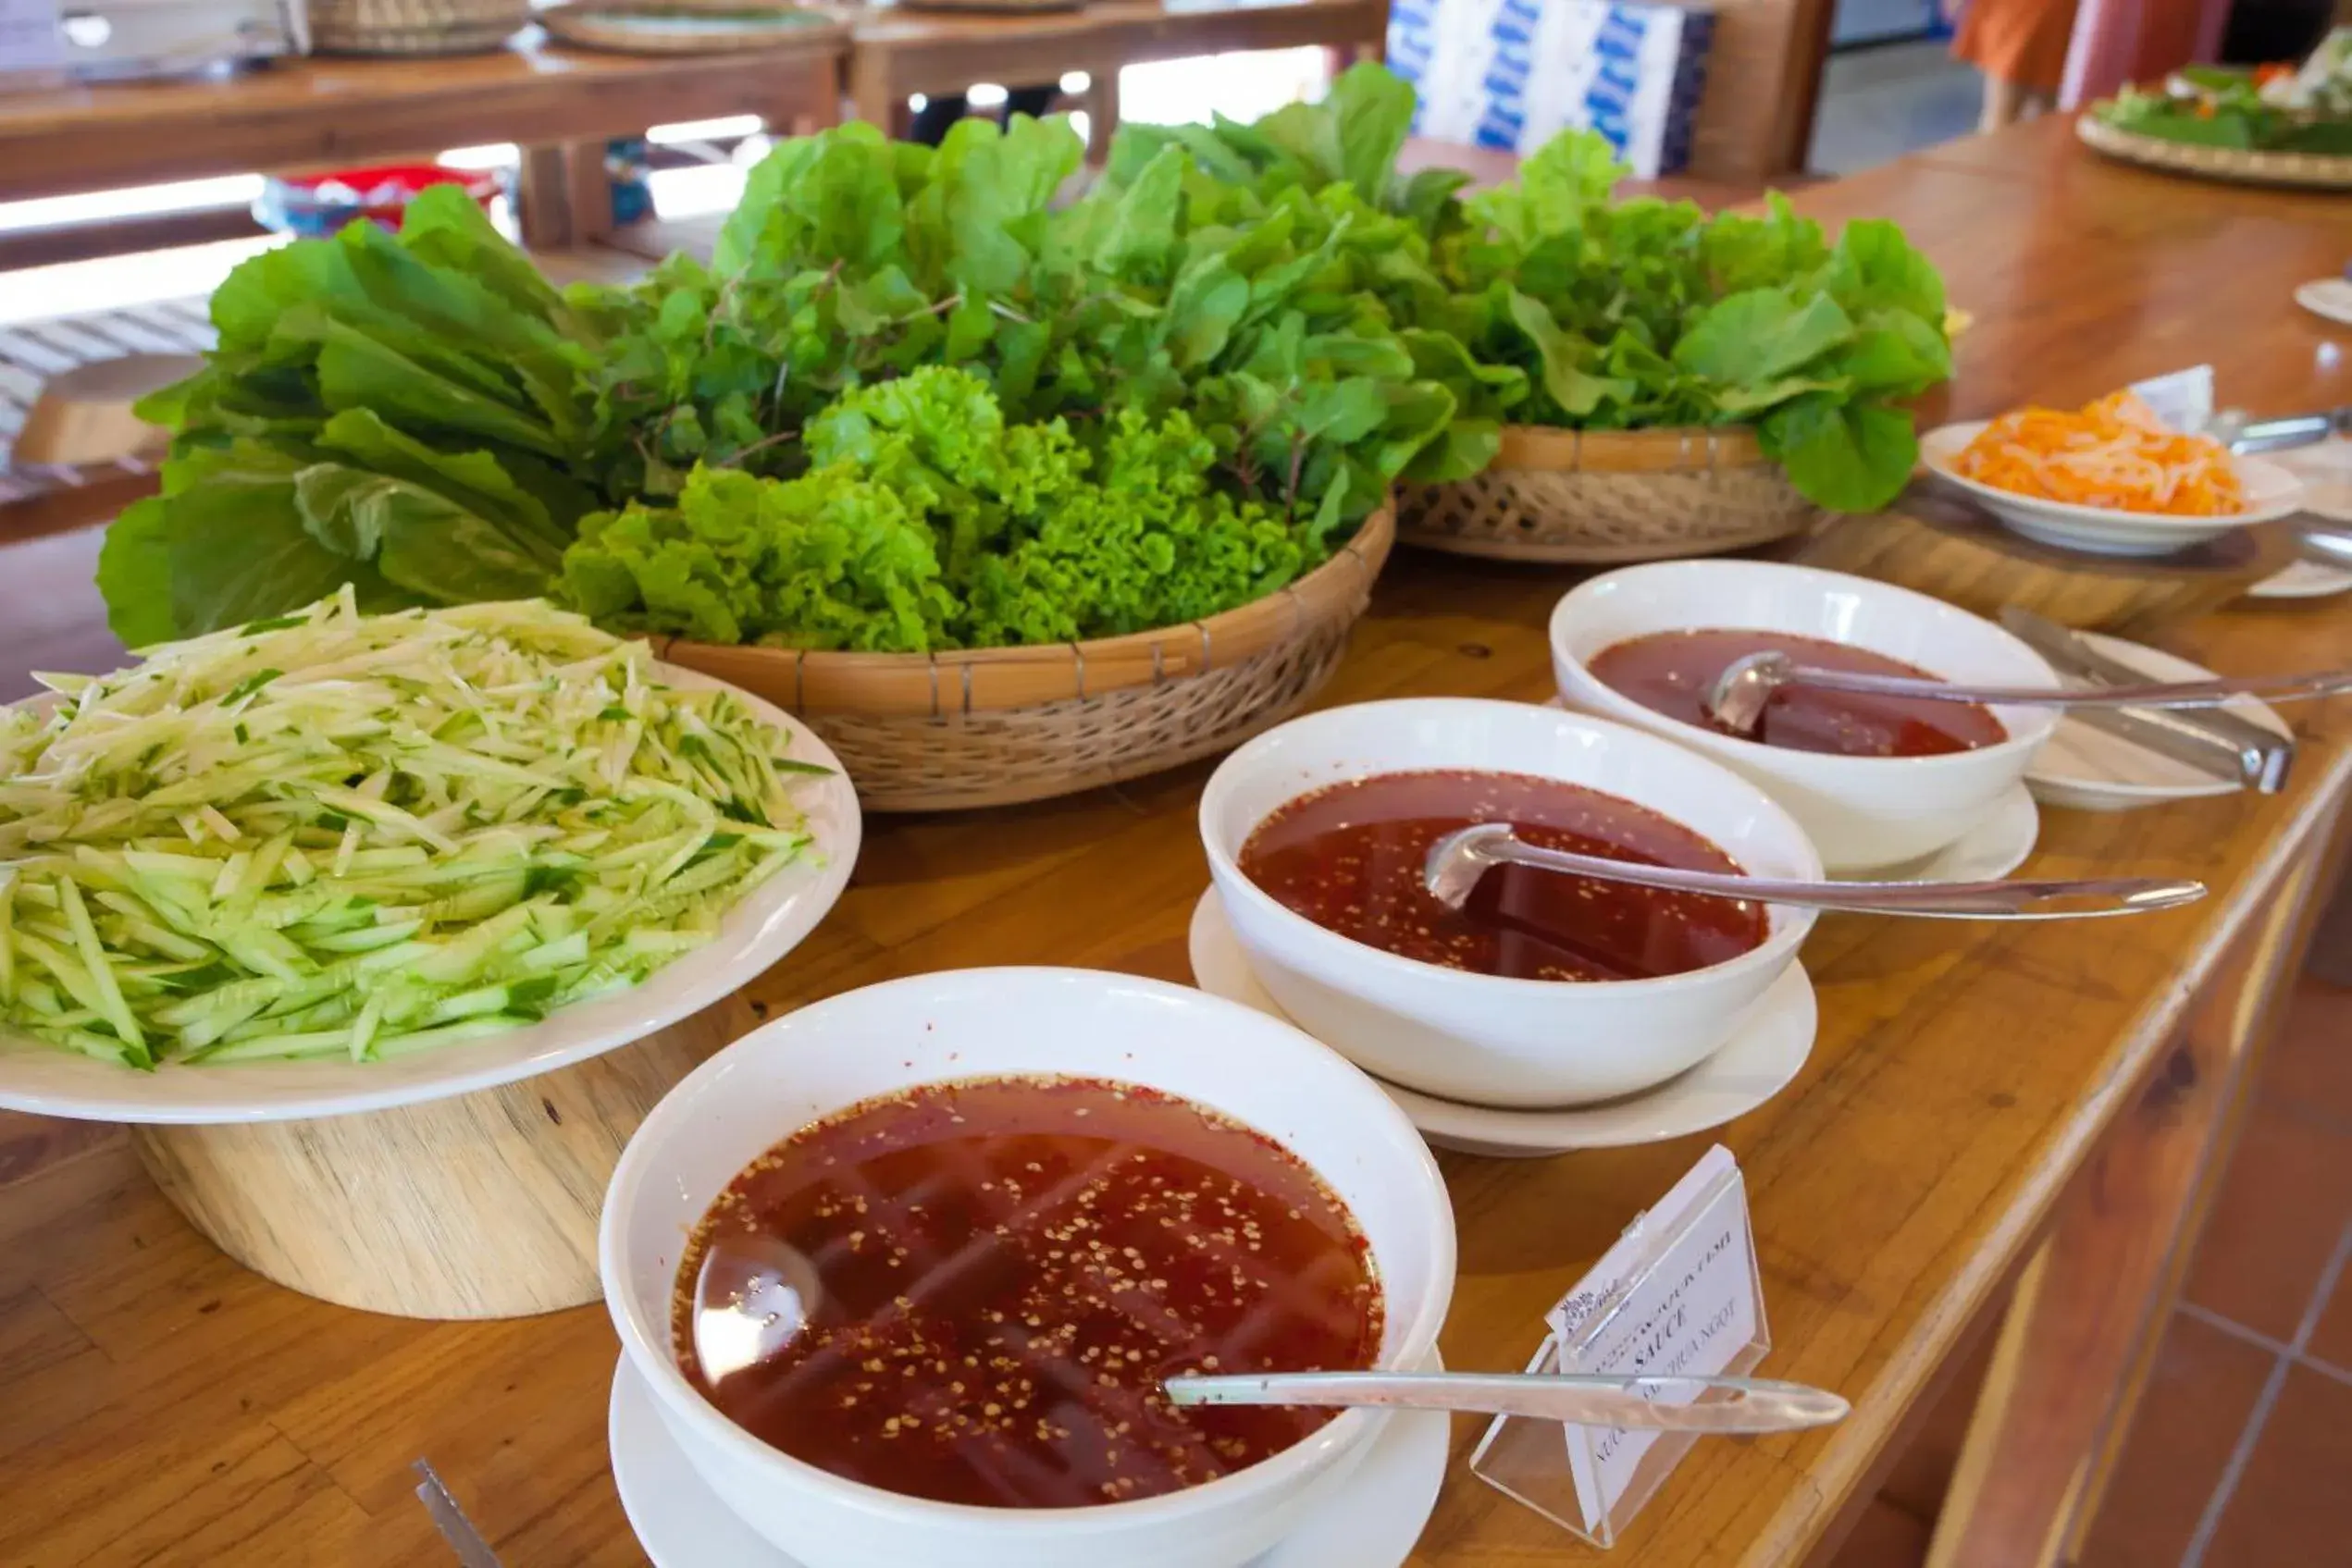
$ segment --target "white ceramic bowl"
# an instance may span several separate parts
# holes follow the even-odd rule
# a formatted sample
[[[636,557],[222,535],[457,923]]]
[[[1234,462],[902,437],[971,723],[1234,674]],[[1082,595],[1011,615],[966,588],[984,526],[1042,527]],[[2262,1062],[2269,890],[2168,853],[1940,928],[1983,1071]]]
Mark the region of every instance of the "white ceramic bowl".
[[[1804,826],[1831,872],[1856,872],[1899,865],[1936,853],[1976,827],[2014,787],[2058,721],[2054,710],[2003,706],[1993,710],[2011,738],[1974,750],[1915,758],[1852,757],[1764,746],[1667,717],[1620,694],[1592,677],[1587,662],[1609,646],[1655,632],[1713,628],[1760,629],[1801,635],[1871,649],[1950,680],[2053,687],[2061,683],[2040,655],[1998,625],[1927,596],[1858,576],[1768,562],[1727,560],[1663,562],[1599,574],[1570,592],[1556,606],[1549,626],[1555,674],[1563,699],[1575,708],[1635,723],[1722,761],[1765,789]]]
[[[1922,463],[1939,479],[1962,490],[2017,533],[2041,543],[2104,554],[2149,555],[2171,553],[2243,527],[2285,516],[2302,506],[2303,483],[2293,474],[2272,463],[2244,455],[2234,459],[2245,491],[2245,510],[2222,516],[2188,516],[2133,512],[2048,500],[2004,490],[1961,475],[1952,467],[1962,451],[1990,422],[1977,421],[1942,426],[1920,438]]]
[[[1758,789],[1706,759],[1625,726],[1529,704],[1456,698],[1383,701],[1326,710],[1285,722],[1233,752],[1210,778],[1200,806],[1200,828],[1213,879],[1256,978],[1294,1019],[1384,1080],[1447,1099],[1493,1107],[1554,1107],[1599,1101],[1647,1089],[1689,1068],[1722,1045],[1794,956],[1814,918],[1810,911],[1771,907],[1765,942],[1731,960],[1692,972],[1641,981],[1577,983],[1501,978],[1455,970],[1395,956],[1326,930],[1280,904],[1240,872],[1237,858],[1252,829],[1285,802],[1327,784],[1384,773],[1432,770],[1500,771],[1554,778],[1628,798],[1692,828],[1756,875],[1817,880],[1821,862],[1801,828]]]
[[[1332,1052],[1289,1025],[1189,988],[1090,970],[1005,968],[926,974],[848,992],[775,1020],[724,1049],[672,1090],[636,1132],[616,1168],[602,1212],[600,1265],[607,1303],[628,1361],[653,1389],[664,1424],[702,1478],[757,1532],[807,1568],[946,1563],[978,1568],[1235,1568],[1266,1549],[1344,1481],[1387,1418],[1375,1411],[1346,1412],[1297,1445],[1223,1479],[1167,1496],[1120,1504],[1057,1510],[994,1509],[925,1501],[851,1482],[789,1457],[733,1425],[692,1388],[671,1357],[670,1306],[681,1245],[716,1195],[748,1162],[814,1118],[911,1084],[1008,1074],[1068,1074],[1142,1084],[1220,1110],[1283,1144],[1317,1170],[1352,1212],[1369,1242],[1387,1312],[1380,1366],[1417,1367],[1432,1350],[1454,1289],[1455,1237],[1446,1191],[1418,1134],[1378,1087]]]

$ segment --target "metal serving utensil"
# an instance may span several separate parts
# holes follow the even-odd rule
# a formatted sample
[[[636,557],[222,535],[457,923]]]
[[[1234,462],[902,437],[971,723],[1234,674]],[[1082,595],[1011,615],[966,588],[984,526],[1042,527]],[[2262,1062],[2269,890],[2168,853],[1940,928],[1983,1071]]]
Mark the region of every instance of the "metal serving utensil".
[[[455,1553],[464,1568],[501,1568],[499,1561],[489,1542],[470,1522],[428,1462],[421,1457],[412,1464],[420,1480],[415,1492],[430,1515],[436,1526]]]
[[[2296,752],[2294,740],[2254,722],[2229,707],[2191,710],[2150,708],[2085,708],[2074,710],[2075,721],[2222,780],[2266,794],[2282,789]],[[2000,623],[2043,656],[2062,676],[2094,687],[2144,683],[2147,673],[2103,651],[2081,635],[2016,604],[2001,610]]]
[[[1960,684],[1869,673],[1826,670],[1798,664],[1783,652],[1763,651],[1732,661],[1710,687],[1702,701],[1707,715],[1737,735],[1752,736],[1773,695],[1790,685],[1847,693],[1983,704],[2069,708],[2079,707],[2205,708],[2220,706],[2234,697],[2251,696],[2272,701],[2323,696],[2352,689],[2352,670],[2222,678],[2199,681],[2055,688]]]
[[[1175,1405],[1259,1405],[1356,1406],[1454,1411],[1529,1417],[1597,1426],[1730,1434],[1753,1434],[1802,1429],[1838,1422],[1851,1411],[1848,1401],[1826,1390],[1783,1381],[1711,1377],[1650,1377],[1591,1374],[1404,1373],[1358,1371],[1256,1375],[1172,1377],[1163,1382],[1170,1400]],[[1708,1390],[1729,1396],[1702,1402],[1655,1402],[1662,1398],[1693,1399]]]
[[[2205,883],[2186,879],[2115,878],[2075,881],[1906,882],[1797,882],[1630,862],[1538,847],[1518,839],[1508,823],[1485,823],[1456,831],[1433,844],[1424,863],[1424,883],[1441,904],[1462,909],[1480,877],[1492,866],[1504,863],[1703,895],[1839,911],[1937,918],[2042,920],[2146,913],[2188,904],[2207,895]]]
[[[775,1238],[756,1231],[728,1232],[713,1238],[704,1252],[697,1276],[690,1327],[691,1347],[701,1372],[713,1382],[774,1357],[790,1344],[818,1310],[822,1291],[815,1265],[800,1252]]]

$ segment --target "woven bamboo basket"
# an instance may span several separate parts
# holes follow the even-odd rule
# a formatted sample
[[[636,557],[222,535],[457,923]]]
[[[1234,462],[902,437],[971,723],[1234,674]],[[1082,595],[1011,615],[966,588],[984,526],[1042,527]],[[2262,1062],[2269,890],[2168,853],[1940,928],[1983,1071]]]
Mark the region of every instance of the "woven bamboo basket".
[[[307,0],[309,32],[313,53],[379,56],[436,56],[489,52],[532,20],[530,0]]]
[[[1405,543],[1471,556],[1541,562],[1611,563],[1704,554],[1759,545],[1801,532],[1814,520],[1815,510],[1764,456],[1752,431],[1738,427],[1591,432],[1506,426],[1495,461],[1487,470],[1462,482],[1405,488],[1398,536]]]
[[[2075,122],[2079,140],[2105,155],[2143,167],[2226,182],[2325,190],[2352,190],[2352,155],[2211,146],[2176,142],[2118,128],[2087,112]]]
[[[1040,799],[1134,778],[1226,750],[1298,710],[1332,674],[1395,537],[1393,512],[1383,506],[1331,561],[1273,595],[1203,621],[1154,632],[1070,644],[917,655],[840,653],[712,645],[678,639],[656,646],[657,656],[736,684],[801,717],[841,758],[868,811],[959,809]]]

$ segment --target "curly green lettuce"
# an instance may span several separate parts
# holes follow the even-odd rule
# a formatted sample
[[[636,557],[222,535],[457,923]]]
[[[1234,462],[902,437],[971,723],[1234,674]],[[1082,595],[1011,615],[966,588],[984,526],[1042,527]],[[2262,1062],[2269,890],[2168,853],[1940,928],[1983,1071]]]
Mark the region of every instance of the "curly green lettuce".
[[[847,393],[806,426],[807,472],[788,479],[698,466],[685,478],[675,507],[637,505],[588,517],[563,561],[563,596],[601,623],[719,643],[896,652],[1062,642],[1181,624],[1251,601],[1284,586],[1326,557],[1345,484],[1335,484],[1316,513],[1292,516],[1269,502],[1238,498],[1213,483],[1219,446],[1181,410],[1155,418],[1131,407],[1077,426],[1063,418],[1008,426],[990,384],[969,371],[933,366]]]

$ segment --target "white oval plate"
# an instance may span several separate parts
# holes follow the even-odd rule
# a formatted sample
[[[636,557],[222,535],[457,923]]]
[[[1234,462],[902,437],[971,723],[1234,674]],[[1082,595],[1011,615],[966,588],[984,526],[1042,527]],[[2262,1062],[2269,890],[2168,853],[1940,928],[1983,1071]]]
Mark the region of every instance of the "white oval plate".
[[[214,1124],[344,1115],[457,1095],[554,1070],[642,1038],[724,997],[773,965],[813,930],[845,888],[860,843],[861,820],[853,787],[836,756],[801,723],[750,693],[729,687],[759,718],[791,735],[790,759],[833,770],[829,778],[811,777],[795,794],[815,841],[809,853],[775,873],[725,915],[715,939],[676,958],[633,989],[562,1009],[538,1024],[377,1062],[304,1060],[166,1065],[145,1073],[0,1031],[0,1107],[74,1118],[154,1124]],[[683,687],[722,687],[727,684],[664,663],[656,666],[662,681]]]
[[[2249,456],[2234,459],[2246,489],[2247,509],[2233,515],[2210,517],[2135,512],[2047,500],[2006,491],[1958,474],[1951,466],[1960,453],[1990,422],[1979,421],[1944,426],[1920,438],[1921,463],[1938,479],[1963,491],[2012,529],[2037,542],[2104,554],[2123,555],[2167,554],[2226,534],[2234,529],[2286,516],[2302,506],[2303,486],[2294,474],[2273,463]]]
[[[1766,1102],[1793,1078],[1809,1056],[1818,1024],[1815,994],[1801,963],[1792,963],[1770,986],[1729,1042],[1698,1065],[1653,1090],[1605,1103],[1554,1110],[1507,1110],[1445,1100],[1374,1079],[1433,1146],[1494,1157],[1540,1157],[1577,1149],[1626,1146],[1679,1137],[1720,1125]],[[1189,931],[1189,957],[1199,989],[1295,1024],[1257,980],[1212,887],[1197,902]],[[1344,1056],[1343,1043],[1326,1041]]]
[[[2242,787],[2069,718],[2061,722],[2025,774],[2036,796],[2052,805],[2096,811],[2118,811],[2167,801],[2232,795]],[[2191,681],[2215,678],[2214,673],[2184,659],[2121,638],[2088,632],[2078,634],[2096,649],[2145,673],[2150,681]],[[2225,705],[2232,711],[2283,736],[2292,736],[2291,728],[2274,710],[2256,698],[2240,697]]]
[[[614,1480],[626,1518],[655,1568],[798,1568],[793,1560],[745,1525],[704,1483],[663,1424],[650,1389],[624,1356],[615,1369],[609,1405],[608,1443]],[[1308,1516],[1298,1531],[1246,1565],[1250,1568],[1396,1568],[1410,1553],[1429,1518],[1446,1473],[1451,1418],[1442,1411],[1395,1413],[1336,1494]],[[1433,1351],[1421,1369],[1442,1371],[1442,1363]]]

